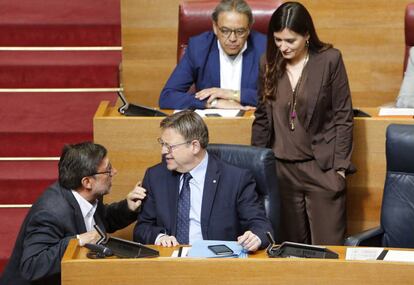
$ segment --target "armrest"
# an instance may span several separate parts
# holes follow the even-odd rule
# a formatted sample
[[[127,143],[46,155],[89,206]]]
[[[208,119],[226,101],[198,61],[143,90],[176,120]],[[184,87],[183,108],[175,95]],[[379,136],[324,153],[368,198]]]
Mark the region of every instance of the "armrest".
[[[382,239],[384,232],[382,228],[381,227],[377,227],[365,231],[355,235],[346,238],[345,242],[345,246],[382,246]]]

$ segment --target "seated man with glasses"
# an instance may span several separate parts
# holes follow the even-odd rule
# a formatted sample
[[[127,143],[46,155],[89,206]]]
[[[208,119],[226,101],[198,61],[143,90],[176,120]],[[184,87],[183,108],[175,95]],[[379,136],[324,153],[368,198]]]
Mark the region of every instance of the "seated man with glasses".
[[[112,167],[107,155],[107,151],[103,146],[89,142],[71,145],[66,145],[63,149],[58,167],[59,171],[59,180],[48,188],[32,206],[23,223],[11,257],[0,281],[1,284],[61,284],[61,260],[70,240],[77,238],[81,247],[87,243],[96,243],[101,237],[94,228],[95,223],[104,231],[113,232],[127,226],[137,220],[137,211],[146,195],[146,190],[138,185],[127,195],[125,200],[105,206],[102,201],[103,196],[111,192],[112,178],[118,172]]]
[[[160,95],[159,106],[163,109],[197,109],[212,108],[235,109],[249,109],[257,105],[257,86],[260,56],[266,49],[266,36],[250,29],[253,23],[252,10],[244,0],[222,0],[212,14],[213,31],[205,32],[190,39],[185,53],[168,80]],[[195,93],[189,90],[194,83]]]
[[[209,138],[207,126],[201,117],[193,111],[185,110],[166,117],[160,124],[161,136],[158,140],[161,146],[162,162],[148,169],[143,180],[143,186],[148,192],[148,196],[144,201],[134,231],[134,240],[146,244],[153,244],[170,247],[180,244],[192,244],[197,240],[219,240],[238,241],[247,251],[253,251],[268,246],[266,232],[273,232],[270,223],[266,216],[264,208],[256,192],[256,184],[252,175],[249,171],[223,162],[206,150]]]

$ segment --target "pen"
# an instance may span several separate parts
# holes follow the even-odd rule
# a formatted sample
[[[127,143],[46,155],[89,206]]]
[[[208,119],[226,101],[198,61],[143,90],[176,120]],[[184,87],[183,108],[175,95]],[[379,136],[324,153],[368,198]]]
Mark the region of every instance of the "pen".
[[[384,260],[385,256],[387,255],[388,251],[387,249],[384,249],[379,255],[376,260]]]
[[[181,257],[182,253],[183,247],[179,247],[178,252],[178,257]]]

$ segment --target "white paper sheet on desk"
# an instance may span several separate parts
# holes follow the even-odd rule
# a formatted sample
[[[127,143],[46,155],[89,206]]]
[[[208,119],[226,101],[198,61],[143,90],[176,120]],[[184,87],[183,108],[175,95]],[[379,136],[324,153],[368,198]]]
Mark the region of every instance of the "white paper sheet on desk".
[[[390,261],[409,262],[414,262],[414,251],[407,251],[393,250],[389,250],[383,260],[386,261]]]
[[[181,256],[178,256],[178,254],[179,250],[174,250],[171,256],[172,257],[187,257],[190,247],[182,247],[182,249]]]
[[[236,109],[208,109],[200,110],[202,109],[197,109],[194,111],[202,117],[207,117],[208,115],[206,114],[214,114],[219,115],[216,117],[229,117],[227,118],[235,117],[239,114],[240,110]],[[176,113],[181,111],[183,110],[175,110],[174,113]]]
[[[197,257],[214,258],[219,257],[213,253],[208,247],[210,245],[216,245],[223,244],[227,246],[233,250],[234,254],[238,255],[232,257],[241,258],[246,258],[248,255],[243,249],[241,245],[239,245],[236,241],[232,241],[210,240],[198,240],[193,243],[191,248],[187,256],[188,257]]]
[[[414,108],[401,108],[385,107],[381,107],[379,111],[379,116],[399,116],[397,115],[406,116],[414,116]]]
[[[346,249],[346,260],[376,260],[379,255],[383,250],[383,248],[379,248],[373,247],[369,248],[361,247],[355,248],[351,247]]]
[[[196,113],[203,117],[207,117],[207,114],[217,114],[221,116],[222,117],[235,117],[239,114],[240,110],[236,109],[205,109],[203,110],[195,110]]]

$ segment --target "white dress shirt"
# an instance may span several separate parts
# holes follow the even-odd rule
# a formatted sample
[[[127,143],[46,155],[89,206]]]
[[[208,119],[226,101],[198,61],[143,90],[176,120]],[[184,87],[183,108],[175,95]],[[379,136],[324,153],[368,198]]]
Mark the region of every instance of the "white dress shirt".
[[[220,70],[220,88],[233,90],[240,91],[241,87],[242,65],[243,57],[243,53],[247,48],[247,41],[244,45],[242,49],[237,56],[231,56],[227,55],[223,49],[218,41],[217,42],[219,50]]]
[[[399,95],[397,99],[396,106],[402,108],[414,108],[414,50],[413,46],[410,50],[407,66],[404,76],[402,84],[400,90]]]
[[[86,228],[86,231],[90,231],[94,229],[93,226],[95,225],[94,214],[96,210],[98,204],[96,200],[94,204],[92,204],[85,199],[77,192],[73,190],[71,190],[76,200],[80,207],[85,224]]]
[[[207,169],[208,161],[208,154],[206,151],[206,154],[202,161],[194,168],[190,172],[192,179],[189,181],[191,194],[190,197],[190,219],[189,240],[189,244],[193,244],[197,240],[201,240],[203,239],[201,227],[201,214],[202,202],[204,187],[205,177]],[[183,182],[183,175],[181,175],[180,180],[180,190]]]

